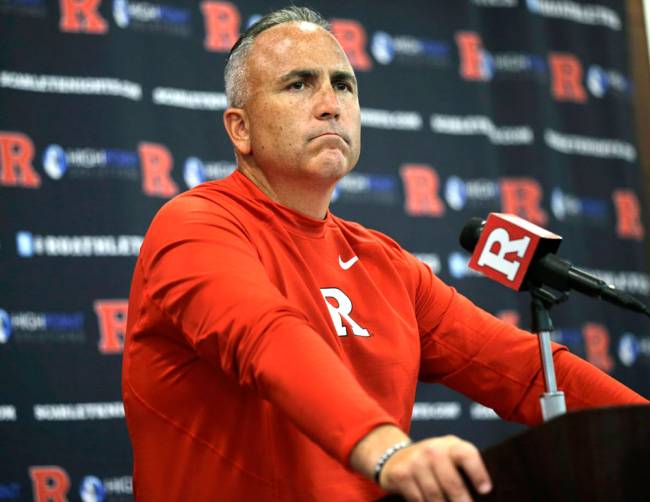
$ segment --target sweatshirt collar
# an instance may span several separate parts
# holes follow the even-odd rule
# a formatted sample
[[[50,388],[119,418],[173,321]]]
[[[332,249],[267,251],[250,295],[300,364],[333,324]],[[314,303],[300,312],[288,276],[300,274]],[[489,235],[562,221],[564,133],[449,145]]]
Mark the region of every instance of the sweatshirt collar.
[[[269,219],[275,218],[284,224],[287,227],[299,231],[300,233],[318,237],[324,235],[326,228],[331,225],[334,225],[333,218],[330,211],[328,210],[324,219],[318,219],[310,217],[270,199],[258,186],[239,170],[235,170],[229,177],[232,182],[239,187],[242,193],[248,197],[258,202],[269,210]]]

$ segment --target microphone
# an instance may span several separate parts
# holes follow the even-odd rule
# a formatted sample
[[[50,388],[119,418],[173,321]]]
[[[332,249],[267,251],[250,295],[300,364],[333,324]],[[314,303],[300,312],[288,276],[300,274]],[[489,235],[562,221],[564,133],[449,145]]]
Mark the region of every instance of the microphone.
[[[555,254],[561,242],[561,237],[514,215],[502,213],[489,213],[487,220],[476,217],[470,219],[462,229],[459,240],[462,247],[472,254],[469,267],[512,289],[519,291],[545,285],[560,291],[574,290],[591,297],[598,298],[623,308],[650,315],[648,307],[632,296],[619,290],[602,280],[575,267],[571,263],[560,258]]]

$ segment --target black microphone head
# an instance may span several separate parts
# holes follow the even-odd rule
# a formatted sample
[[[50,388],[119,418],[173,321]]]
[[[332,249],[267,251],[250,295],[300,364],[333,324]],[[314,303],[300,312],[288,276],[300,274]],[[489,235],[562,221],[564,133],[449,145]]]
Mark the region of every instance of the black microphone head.
[[[472,253],[477,244],[486,221],[479,217],[472,217],[464,226],[460,234],[459,239],[460,245],[469,252]]]

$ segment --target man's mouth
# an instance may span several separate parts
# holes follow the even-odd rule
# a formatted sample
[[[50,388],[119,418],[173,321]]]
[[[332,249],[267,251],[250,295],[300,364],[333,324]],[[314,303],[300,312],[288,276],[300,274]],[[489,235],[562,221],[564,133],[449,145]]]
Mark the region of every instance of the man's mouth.
[[[318,138],[334,136],[339,138],[343,140],[346,144],[350,144],[350,141],[348,136],[344,134],[332,131],[328,131],[321,133],[317,134],[310,138],[310,140],[313,140]]]

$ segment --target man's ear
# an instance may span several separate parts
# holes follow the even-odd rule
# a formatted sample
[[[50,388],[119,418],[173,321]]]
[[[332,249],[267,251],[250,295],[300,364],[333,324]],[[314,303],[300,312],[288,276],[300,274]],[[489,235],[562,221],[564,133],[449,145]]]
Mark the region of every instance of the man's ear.
[[[223,118],[224,126],[228,135],[236,150],[243,155],[248,155],[251,151],[250,133],[248,116],[245,110],[241,108],[229,108],[224,111]]]

